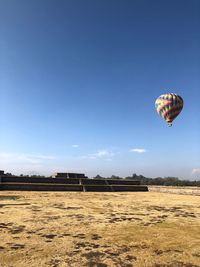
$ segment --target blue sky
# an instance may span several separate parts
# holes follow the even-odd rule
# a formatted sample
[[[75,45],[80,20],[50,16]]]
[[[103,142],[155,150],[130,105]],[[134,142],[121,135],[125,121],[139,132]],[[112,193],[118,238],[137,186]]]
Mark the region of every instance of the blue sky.
[[[0,100],[0,169],[17,174],[24,173],[36,173],[48,175],[58,171],[81,171],[91,177],[97,174],[105,176],[115,175],[126,176],[133,173],[142,174],[148,177],[175,176],[184,179],[200,179],[200,107],[199,103],[200,91],[200,1],[196,0],[185,1],[143,0],[110,1],[76,0],[59,1],[45,0],[28,1],[0,0]],[[184,108],[170,129],[165,122],[155,111],[154,102],[160,94],[171,92],[181,95],[184,100]]]

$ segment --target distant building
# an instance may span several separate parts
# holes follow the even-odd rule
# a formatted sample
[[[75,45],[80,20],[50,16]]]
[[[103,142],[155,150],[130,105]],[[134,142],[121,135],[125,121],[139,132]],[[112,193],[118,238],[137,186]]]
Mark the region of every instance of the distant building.
[[[81,173],[57,173],[53,175],[52,174],[52,178],[88,178],[88,177],[84,175],[86,174]]]
[[[4,171],[2,170],[0,170],[0,176],[3,176],[4,175]]]

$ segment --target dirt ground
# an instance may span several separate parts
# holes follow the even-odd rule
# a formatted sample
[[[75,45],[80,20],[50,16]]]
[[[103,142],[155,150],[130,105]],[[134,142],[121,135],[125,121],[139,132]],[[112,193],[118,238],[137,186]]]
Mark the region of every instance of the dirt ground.
[[[200,197],[196,195],[170,192],[157,192],[158,188],[151,187],[149,192],[117,193],[57,192],[22,192],[0,191],[0,267],[7,267],[85,267],[159,267],[163,266],[178,267],[195,267],[200,266]]]
[[[200,196],[200,187],[190,187],[172,186],[148,186],[149,190],[152,192],[162,192],[175,194],[190,195],[196,196]]]

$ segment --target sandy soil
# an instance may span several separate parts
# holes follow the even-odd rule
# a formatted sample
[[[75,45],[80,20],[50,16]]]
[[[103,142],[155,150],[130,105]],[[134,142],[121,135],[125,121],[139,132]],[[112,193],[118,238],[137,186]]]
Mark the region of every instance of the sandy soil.
[[[159,267],[163,266],[178,267],[195,267],[200,266],[200,200],[199,196],[154,192],[112,193],[44,192],[12,192],[0,191],[0,267],[7,267],[62,267],[66,266],[79,267],[110,267],[114,266],[125,267]]]

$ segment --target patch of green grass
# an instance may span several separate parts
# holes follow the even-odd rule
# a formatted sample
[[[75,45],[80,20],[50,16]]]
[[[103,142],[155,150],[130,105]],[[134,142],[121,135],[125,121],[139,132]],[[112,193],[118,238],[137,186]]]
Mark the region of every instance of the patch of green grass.
[[[8,195],[10,196],[0,196],[0,200],[16,200],[20,198],[20,196]]]

